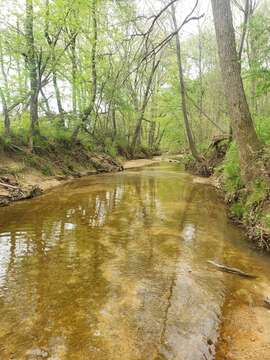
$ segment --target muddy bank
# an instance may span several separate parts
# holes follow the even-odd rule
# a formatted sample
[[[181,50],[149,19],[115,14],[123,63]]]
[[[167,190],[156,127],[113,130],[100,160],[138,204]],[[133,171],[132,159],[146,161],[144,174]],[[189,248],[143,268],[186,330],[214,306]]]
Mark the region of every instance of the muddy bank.
[[[70,155],[69,161],[62,159],[59,161],[52,161],[52,159],[36,155],[22,154],[12,154],[0,153],[0,206],[6,206],[12,202],[32,198],[38,196],[51,189],[80,177],[104,173],[114,172],[141,167],[157,163],[161,161],[162,157],[155,157],[151,159],[142,159],[125,161],[124,159],[117,160],[106,154],[99,154],[87,153],[84,149],[82,153],[75,153],[74,158]],[[49,176],[46,172],[50,172]]]
[[[88,152],[84,149],[75,148],[74,152],[70,151],[66,151],[46,154],[30,154],[23,150],[13,153],[6,153],[2,152],[0,155],[0,206],[5,206],[12,202],[35,197],[59,185],[77,178],[84,176],[106,172],[113,172],[122,171],[123,167],[122,163],[106,154],[99,154]]]
[[[189,157],[184,159],[185,167],[186,170],[196,176],[211,177],[214,173],[216,168],[221,165],[224,160],[227,151],[230,143],[229,137],[215,137],[212,141],[207,149],[202,153],[201,157],[201,161]]]

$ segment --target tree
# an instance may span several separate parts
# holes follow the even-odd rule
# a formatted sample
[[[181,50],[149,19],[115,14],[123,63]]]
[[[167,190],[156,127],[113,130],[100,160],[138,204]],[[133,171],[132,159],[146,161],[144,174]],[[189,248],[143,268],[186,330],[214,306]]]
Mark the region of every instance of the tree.
[[[172,13],[172,18],[174,27],[174,31],[176,32],[175,38],[176,46],[176,51],[178,67],[179,84],[181,100],[183,116],[188,141],[191,152],[193,156],[196,160],[201,161],[201,159],[196,148],[193,136],[189,122],[187,107],[186,97],[185,84],[183,72],[182,60],[181,55],[181,47],[179,35],[177,30],[178,28],[178,24],[177,24],[175,8],[174,4],[171,5]]]
[[[235,37],[230,0],[211,0],[215,26],[216,36],[218,47],[221,70],[231,123],[234,138],[237,146],[239,157],[242,177],[245,183],[254,180],[262,170],[258,165],[257,161],[261,145],[256,133],[245,94],[241,74],[241,67],[238,54],[237,54]]]
[[[27,52],[26,53],[26,59],[27,67],[29,72],[30,88],[31,93],[30,96],[30,128],[29,145],[29,149],[32,153],[33,149],[33,138],[39,133],[38,126],[38,100],[39,90],[37,69],[37,65],[35,53],[34,35],[33,26],[33,0],[26,0],[26,10],[25,31]]]
[[[85,124],[88,119],[95,110],[95,105],[97,94],[97,60],[96,58],[98,37],[97,20],[97,4],[96,0],[92,0],[91,5],[91,17],[93,29],[92,43],[91,60],[91,70],[92,84],[90,104],[85,108],[81,118],[81,122],[76,128],[72,136],[73,141],[75,141],[77,137],[81,127],[85,128]]]
[[[10,136],[10,119],[8,111],[8,109],[4,92],[0,86],[0,96],[2,103],[2,108],[4,120],[5,135],[8,136]]]

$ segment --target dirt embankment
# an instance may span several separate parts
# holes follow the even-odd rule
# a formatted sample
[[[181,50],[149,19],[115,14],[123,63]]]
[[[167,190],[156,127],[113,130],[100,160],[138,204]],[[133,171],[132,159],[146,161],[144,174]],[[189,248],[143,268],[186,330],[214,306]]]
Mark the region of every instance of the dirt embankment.
[[[60,148],[51,149],[51,151],[41,152],[41,151],[34,154],[29,154],[26,149],[19,149],[18,151],[0,152],[0,206],[4,206],[15,201],[31,198],[40,195],[44,192],[68,181],[84,176],[96,174],[104,172],[115,172],[150,165],[161,161],[161,157],[155,157],[152,159],[144,159],[125,161],[119,161],[106,154],[98,154],[87,151],[81,147],[78,146],[69,150],[64,147]]]
[[[40,153],[30,154],[23,150],[11,152],[0,152],[0,206],[5,206],[12,202],[37,196],[50,189],[75,178],[105,172],[112,172],[124,170],[122,163],[105,154],[98,154],[89,152],[79,146],[69,150],[65,148],[55,149],[46,153]]]

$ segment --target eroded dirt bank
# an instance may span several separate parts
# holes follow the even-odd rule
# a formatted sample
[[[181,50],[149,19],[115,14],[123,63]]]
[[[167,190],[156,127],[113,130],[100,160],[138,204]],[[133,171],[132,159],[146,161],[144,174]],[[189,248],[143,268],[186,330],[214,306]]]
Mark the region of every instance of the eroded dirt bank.
[[[95,154],[86,152],[76,148],[73,154],[57,154],[54,158],[35,155],[30,155],[26,153],[0,153],[0,206],[5,206],[12,202],[29,198],[35,197],[49,190],[67,182],[83,176],[92,175],[105,172],[114,172],[150,165],[161,161],[161,157],[156,157],[152,159],[141,159],[128,161],[122,160],[116,160],[106,154]]]

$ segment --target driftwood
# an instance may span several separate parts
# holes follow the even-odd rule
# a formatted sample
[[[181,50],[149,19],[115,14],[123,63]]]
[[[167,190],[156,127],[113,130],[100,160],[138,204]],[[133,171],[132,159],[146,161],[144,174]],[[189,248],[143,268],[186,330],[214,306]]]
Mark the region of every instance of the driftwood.
[[[230,267],[216,263],[217,262],[211,261],[209,259],[208,263],[214,266],[219,270],[225,272],[231,273],[237,275],[248,278],[258,278],[255,275],[244,272],[239,269]]]
[[[20,188],[17,186],[15,186],[8,184],[0,182],[0,186],[7,187],[5,188],[15,189],[16,190]]]

